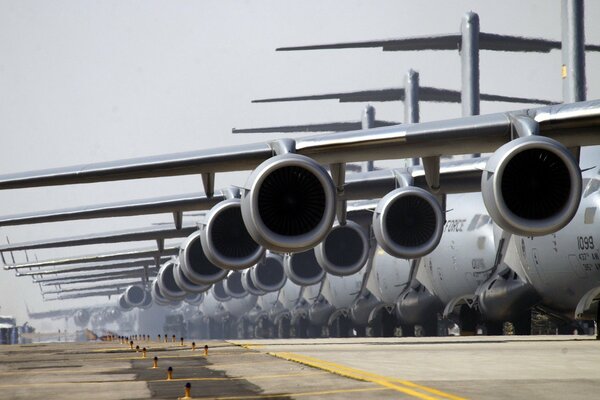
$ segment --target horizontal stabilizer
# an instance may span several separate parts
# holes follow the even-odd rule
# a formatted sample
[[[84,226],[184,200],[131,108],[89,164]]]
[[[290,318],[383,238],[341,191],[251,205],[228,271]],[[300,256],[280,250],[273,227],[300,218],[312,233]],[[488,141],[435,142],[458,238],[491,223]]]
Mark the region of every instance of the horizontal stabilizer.
[[[335,99],[342,103],[347,102],[373,102],[404,101],[405,97],[405,92],[403,88],[387,88],[389,89],[368,90],[300,96],[287,97],[253,100],[253,103],[285,102],[294,101],[320,100]],[[461,103],[461,95],[460,91],[430,87],[419,87],[419,101]],[[547,105],[559,103],[548,100],[510,96],[496,95],[482,93],[479,100],[486,101],[531,104],[542,104]]]
[[[430,35],[415,37],[366,41],[346,42],[328,44],[286,47],[277,48],[276,51],[286,51],[309,50],[366,48],[380,48],[384,51],[407,51],[430,50],[459,50],[461,46],[461,34],[448,34],[446,35]],[[484,33],[480,33],[479,38],[479,46],[481,50],[520,52],[548,52],[552,50],[561,48],[561,42],[537,38],[531,38],[508,35]],[[600,51],[600,46],[596,45],[585,45],[586,51]]]
[[[294,125],[267,127],[243,129],[232,129],[232,133],[285,133],[308,132],[337,132],[357,130],[363,129],[360,121],[354,122],[343,122],[321,123],[312,124]],[[374,127],[392,126],[400,124],[400,122],[376,120],[375,121]]]

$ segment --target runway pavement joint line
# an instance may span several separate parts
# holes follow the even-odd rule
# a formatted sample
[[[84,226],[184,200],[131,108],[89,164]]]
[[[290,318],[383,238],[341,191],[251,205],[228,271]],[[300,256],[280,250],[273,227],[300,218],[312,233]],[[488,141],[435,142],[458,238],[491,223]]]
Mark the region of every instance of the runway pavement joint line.
[[[201,377],[179,378],[151,380],[146,382],[156,382],[179,381],[218,381],[241,380],[256,380],[277,379],[293,377],[298,377],[322,374],[326,373],[326,371],[316,371],[314,372],[304,372],[284,374],[258,375],[252,376],[230,377]]]
[[[408,381],[383,376],[334,363],[308,356],[286,352],[268,352],[267,354],[286,360],[295,362],[323,370],[352,379],[375,383],[390,389],[424,400],[438,400],[442,399],[449,400],[466,400],[465,398],[453,395],[436,389],[421,385]]]
[[[302,392],[292,393],[270,394],[263,394],[243,396],[208,397],[193,397],[197,400],[243,400],[260,399],[290,397],[318,396],[322,396],[345,393],[368,392],[391,390],[387,388],[374,387],[374,388],[339,389],[322,391]]]

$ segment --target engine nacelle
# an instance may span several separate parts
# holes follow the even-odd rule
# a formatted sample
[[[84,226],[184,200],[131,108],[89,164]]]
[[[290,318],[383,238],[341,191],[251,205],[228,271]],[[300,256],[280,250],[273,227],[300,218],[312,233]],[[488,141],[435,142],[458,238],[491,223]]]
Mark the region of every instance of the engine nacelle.
[[[137,308],[143,309],[147,309],[151,307],[152,305],[152,296],[150,292],[145,290],[145,297],[144,302]]]
[[[352,221],[347,221],[345,225],[335,225],[330,231],[322,242],[314,249],[317,261],[322,268],[327,272],[333,275],[340,276],[346,276],[351,275],[359,271],[365,264],[367,260],[369,251],[369,242],[367,234],[363,228],[358,224]]]
[[[91,315],[89,311],[85,309],[81,309],[81,310],[76,311],[74,315],[73,314],[74,323],[79,327],[83,327],[87,325],[90,320]]]
[[[123,294],[119,297],[118,304],[121,310],[126,311],[132,310],[133,308],[127,301],[124,294]]]
[[[264,292],[275,292],[280,290],[284,285],[287,279],[284,271],[283,260],[283,256],[273,253],[268,253],[258,264],[251,268],[250,273],[250,278],[256,288]]]
[[[173,301],[177,301],[182,300],[188,295],[183,289],[178,286],[174,276],[174,270],[175,264],[174,260],[170,260],[165,263],[161,268],[156,280],[161,292],[162,296],[168,300]]]
[[[161,292],[157,281],[160,274],[160,271],[159,273],[155,281],[152,282],[151,288],[151,292],[154,303],[160,306],[165,306],[170,304],[170,301],[163,296]]]
[[[286,254],[284,258],[284,270],[287,277],[294,283],[301,286],[308,286],[313,285],[322,281],[325,275],[325,272],[318,262],[314,250],[311,249],[300,253]]]
[[[186,296],[184,300],[187,304],[192,305],[199,305],[202,301],[204,297],[204,293],[191,293]]]
[[[188,293],[196,294],[203,293],[209,289],[211,285],[196,284],[189,280],[181,270],[181,266],[176,262],[173,272],[174,278],[178,286],[183,290]]]
[[[182,244],[179,254],[179,259],[181,271],[192,283],[202,285],[211,284],[220,281],[226,277],[228,271],[218,267],[211,262],[207,257],[202,247],[201,238],[201,231],[196,231],[189,236]]]
[[[312,248],[322,240],[331,228],[335,215],[335,188],[330,176],[320,165],[310,158],[295,154],[285,154],[270,158],[258,166],[249,177],[241,199],[242,215],[248,231],[256,242],[268,249],[280,252],[298,252]]]
[[[225,292],[229,297],[234,298],[242,298],[248,295],[248,293],[245,289],[242,283],[242,272],[238,271],[230,271],[227,278],[223,281],[223,287]]]
[[[390,192],[380,200],[373,215],[373,231],[380,247],[390,255],[400,258],[415,259],[433,251],[440,241],[444,223],[444,214],[438,201],[432,194],[420,188],[414,187],[403,187]]]
[[[247,269],[243,271],[242,272],[242,284],[247,292],[251,294],[256,296],[260,296],[264,294],[265,294],[265,292],[257,288],[252,280],[250,272],[251,272],[251,269]]]
[[[564,227],[572,218],[576,212],[581,198],[581,172],[577,163],[568,149],[555,140],[546,137],[530,136],[516,139],[500,147],[489,159],[482,177],[482,194],[485,205],[490,215],[496,224],[508,232],[524,236],[539,236],[553,233]]]
[[[201,243],[208,260],[218,267],[229,270],[238,270],[247,268],[257,263],[264,254],[265,249],[261,246],[250,236],[242,218],[241,203],[239,199],[229,199],[221,202],[212,208],[205,218],[205,225],[201,232]]]
[[[126,302],[132,307],[139,307],[143,305],[146,301],[147,294],[145,290],[140,286],[136,285],[132,285],[127,288],[124,293],[124,297]]]
[[[210,291],[210,292],[214,298],[215,299],[220,302],[225,302],[231,299],[231,297],[226,291],[224,287],[224,281],[219,281],[213,285]]]

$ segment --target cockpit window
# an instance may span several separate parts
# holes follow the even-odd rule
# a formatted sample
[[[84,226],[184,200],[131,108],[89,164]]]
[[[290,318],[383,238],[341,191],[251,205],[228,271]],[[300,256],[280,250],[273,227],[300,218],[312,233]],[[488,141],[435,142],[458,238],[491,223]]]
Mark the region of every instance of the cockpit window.
[[[594,178],[583,179],[583,186],[585,187],[583,195],[583,199],[594,193],[600,189],[600,179]]]

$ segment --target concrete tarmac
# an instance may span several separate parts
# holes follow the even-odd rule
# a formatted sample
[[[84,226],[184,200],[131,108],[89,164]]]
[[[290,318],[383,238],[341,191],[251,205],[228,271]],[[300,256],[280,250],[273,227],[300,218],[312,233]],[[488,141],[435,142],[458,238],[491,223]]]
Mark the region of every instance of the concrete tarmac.
[[[496,337],[476,337],[305,339],[230,341],[196,341],[197,350],[191,351],[191,340],[181,344],[152,341],[138,341],[133,344],[148,348],[146,358],[125,344],[116,342],[60,343],[0,346],[0,399],[176,399],[184,396],[185,383],[191,383],[191,397],[197,399],[395,399],[569,399],[592,399],[600,392],[600,343],[589,337],[566,336]],[[174,369],[172,379],[167,379],[167,367]],[[158,357],[158,368],[152,369],[154,356]],[[204,355],[203,347],[207,343],[209,347],[208,357]]]

